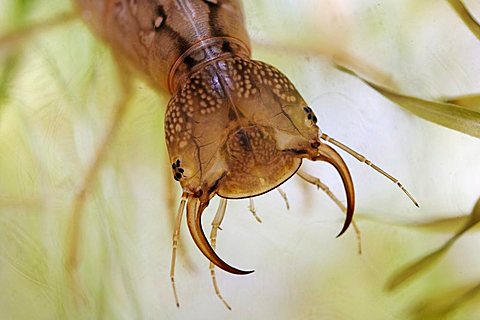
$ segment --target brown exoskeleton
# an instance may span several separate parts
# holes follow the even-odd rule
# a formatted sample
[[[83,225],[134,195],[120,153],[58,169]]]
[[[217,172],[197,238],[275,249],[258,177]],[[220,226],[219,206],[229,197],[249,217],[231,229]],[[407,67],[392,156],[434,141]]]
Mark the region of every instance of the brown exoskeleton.
[[[218,257],[214,250],[216,234],[226,209],[227,199],[251,198],[275,189],[297,173],[301,178],[322,188],[344,209],[342,204],[329,192],[328,188],[311,176],[299,170],[303,160],[325,161],[333,165],[341,177],[347,197],[346,220],[339,234],[343,234],[352,222],[355,203],[354,187],[348,168],[338,153],[325,142],[330,142],[391,179],[411,197],[397,180],[348,147],[322,133],[317,125],[317,118],[290,81],[274,67],[252,59],[249,39],[245,29],[243,12],[239,0],[76,0],[81,14],[94,30],[159,90],[169,90],[173,96],[168,104],[165,122],[167,146],[174,179],[180,182],[183,192],[174,231],[171,273],[172,284],[178,306],[174,277],[175,258],[181,220],[185,206],[188,226],[192,237],[199,249],[211,262],[211,270],[217,295],[226,303],[220,295],[213,270],[213,264],[230,273],[247,274],[253,271],[243,271],[231,266]],[[210,244],[202,229],[201,218],[210,201],[216,194],[222,198],[213,226]]]
[[[232,57],[211,63],[192,75],[169,103],[165,124],[167,143],[175,179],[181,182],[187,204],[187,222],[192,236],[199,249],[216,265],[226,271],[237,274],[250,273],[233,268],[221,260],[210,247],[201,227],[201,217],[210,200],[216,195],[226,199],[236,199],[254,197],[276,188],[296,173],[300,167],[303,159],[327,161],[334,166],[342,177],[347,196],[347,218],[340,235],[347,229],[352,219],[355,201],[353,183],[347,167],[338,153],[320,140],[321,135],[313,112],[287,78],[272,66],[243,57]]]

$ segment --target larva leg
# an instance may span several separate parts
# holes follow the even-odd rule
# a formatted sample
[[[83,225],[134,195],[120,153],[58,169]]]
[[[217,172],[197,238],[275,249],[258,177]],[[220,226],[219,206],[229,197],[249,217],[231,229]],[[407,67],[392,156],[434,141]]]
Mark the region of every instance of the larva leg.
[[[212,227],[210,235],[211,246],[215,251],[216,245],[217,233],[225,214],[227,205],[227,200],[222,198],[221,197],[219,206],[215,216],[212,222]],[[210,262],[209,268],[215,292],[218,297],[229,310],[231,310],[231,308],[221,294],[218,285],[216,278],[215,268],[214,264]]]
[[[257,221],[260,223],[262,223],[262,222],[261,218],[257,215],[256,210],[256,209],[253,198],[249,198],[249,204],[248,208],[249,210]]]
[[[175,281],[175,266],[177,249],[180,237],[180,231],[183,214],[187,198],[185,192],[182,196],[181,201],[179,206],[174,229],[172,243],[172,254],[171,259],[170,278],[175,300],[177,307],[180,306],[176,288]]]
[[[283,190],[282,188],[278,187],[277,186],[277,190],[281,196],[284,200],[286,205],[287,210],[291,209],[290,208],[290,207],[287,195]]]
[[[328,197],[340,208],[342,212],[346,213],[346,209],[342,202],[332,193],[328,186],[322,183],[320,179],[309,174],[302,170],[299,170],[297,173],[298,176],[305,181],[316,186],[327,194]],[[362,253],[362,249],[361,232],[358,226],[355,221],[351,221],[353,226],[357,237],[358,253],[360,254]]]
[[[88,166],[83,180],[74,197],[73,204],[73,208],[68,227],[68,237],[66,257],[66,269],[71,279],[69,280],[75,280],[74,272],[78,263],[78,250],[83,213],[83,209],[85,204],[87,193],[92,187],[95,181],[100,168],[107,155],[108,146],[112,144],[126,111],[131,94],[131,83],[129,79],[128,72],[122,69],[120,72],[125,76],[119,77],[122,79],[120,84],[119,93],[120,96],[114,107],[114,113],[111,121],[104,135],[92,160]],[[75,281],[71,283],[76,286]]]
[[[31,37],[41,32],[49,29],[55,27],[60,26],[77,18],[77,14],[74,12],[69,12],[60,14],[52,18],[23,27],[6,34],[0,36],[0,48],[8,46],[16,46],[20,43],[27,40]]]
[[[333,202],[343,211],[345,211],[345,207],[341,201],[332,193],[328,186],[323,183],[322,183],[320,179],[309,174],[302,170],[298,170],[297,174],[300,178],[309,183],[316,186],[319,190],[320,189],[326,193],[328,197],[330,197]]]
[[[359,153],[347,146],[323,133],[320,138],[328,142],[329,142],[338,147],[349,154],[355,158],[359,161],[369,166],[390,180],[398,186],[410,199],[415,205],[415,206],[419,207],[418,203],[413,197],[403,186],[397,179],[392,176],[376,165]]]

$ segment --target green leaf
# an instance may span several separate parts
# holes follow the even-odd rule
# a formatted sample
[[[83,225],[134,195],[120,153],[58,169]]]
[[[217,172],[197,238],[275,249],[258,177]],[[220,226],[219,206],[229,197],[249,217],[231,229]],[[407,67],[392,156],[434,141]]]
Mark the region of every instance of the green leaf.
[[[444,245],[416,261],[403,268],[392,276],[386,285],[386,290],[390,291],[394,290],[421,272],[425,270],[439,260],[458,239],[462,235],[474,227],[480,220],[480,197],[471,213],[470,218],[461,229],[456,232]]]
[[[480,293],[480,284],[476,284],[474,285],[468,284],[451,289],[431,297],[424,301],[422,301],[409,312],[417,319],[437,319],[445,317],[445,315],[452,312],[473,299]]]
[[[463,107],[472,111],[479,112],[480,112],[480,94],[474,94],[472,95],[459,96],[445,100],[446,103],[455,104]]]
[[[480,221],[480,198],[479,198],[476,203],[474,207],[470,216],[471,218],[471,223],[476,223]]]
[[[337,69],[350,74],[356,77],[375,90],[389,100],[418,116],[424,119],[475,137],[480,138],[480,110],[476,110],[471,108],[451,103],[428,100],[401,94],[392,90],[376,84],[360,76],[353,71],[345,67],[337,65]]]
[[[425,256],[417,261],[400,270],[400,271],[393,275],[387,283],[385,287],[387,291],[392,291],[398,288],[402,284],[411,279],[422,271],[433,265],[436,262],[446,253],[451,244],[447,242],[447,244]]]
[[[369,215],[365,215],[357,213],[356,218],[357,221],[363,221],[363,220],[391,226],[418,229],[422,231],[428,232],[439,233],[454,233],[458,231],[460,227],[464,225],[471,219],[471,215],[461,215],[452,217],[444,218],[433,219],[425,221],[394,221]],[[475,227],[470,230],[472,231],[480,231],[480,224]]]
[[[447,233],[451,232],[455,232],[462,226],[466,224],[469,220],[471,216],[457,216],[457,217],[434,219],[429,221],[421,222],[409,222],[402,225],[403,226],[421,229],[428,232]],[[480,224],[475,229],[476,231],[480,231]]]
[[[448,2],[453,8],[457,14],[474,35],[480,40],[480,25],[474,18],[462,2],[461,0],[448,0]]]
[[[16,27],[13,31],[6,33],[0,32],[0,48],[4,49],[7,48],[12,48],[15,50],[17,50],[20,44],[27,41],[31,37],[38,34],[42,31],[57,27],[69,22],[73,21],[77,16],[75,12],[65,12],[55,16],[52,18],[37,22],[31,23],[28,25],[23,25]]]

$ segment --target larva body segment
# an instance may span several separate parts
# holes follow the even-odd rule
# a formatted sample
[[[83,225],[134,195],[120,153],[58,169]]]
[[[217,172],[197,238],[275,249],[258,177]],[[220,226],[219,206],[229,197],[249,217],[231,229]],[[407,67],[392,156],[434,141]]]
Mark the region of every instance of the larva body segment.
[[[83,18],[96,34],[112,46],[114,50],[125,58],[158,89],[168,90],[168,78],[174,64],[194,45],[212,38],[225,37],[230,37],[249,47],[249,39],[243,23],[243,10],[239,1],[168,0],[76,0],[77,7]]]

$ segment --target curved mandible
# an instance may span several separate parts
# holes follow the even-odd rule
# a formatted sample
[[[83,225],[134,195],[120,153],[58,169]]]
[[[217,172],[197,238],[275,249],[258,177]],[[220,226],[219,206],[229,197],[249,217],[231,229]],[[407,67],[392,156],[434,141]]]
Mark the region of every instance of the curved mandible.
[[[205,256],[208,260],[218,267],[229,273],[240,275],[244,275],[252,273],[254,271],[245,271],[237,269],[231,266],[222,260],[215,252],[209,243],[203,231],[201,223],[201,217],[205,209],[208,205],[208,201],[203,203],[197,198],[190,197],[187,204],[187,224],[191,235],[194,241],[199,249]]]
[[[334,166],[337,171],[340,175],[345,189],[347,200],[347,204],[346,219],[343,228],[337,236],[338,238],[340,236],[347,230],[353,219],[355,203],[355,195],[353,182],[349,171],[347,166],[341,157],[334,149],[329,146],[325,144],[321,144],[318,148],[318,158],[319,160],[327,162],[333,166]]]

